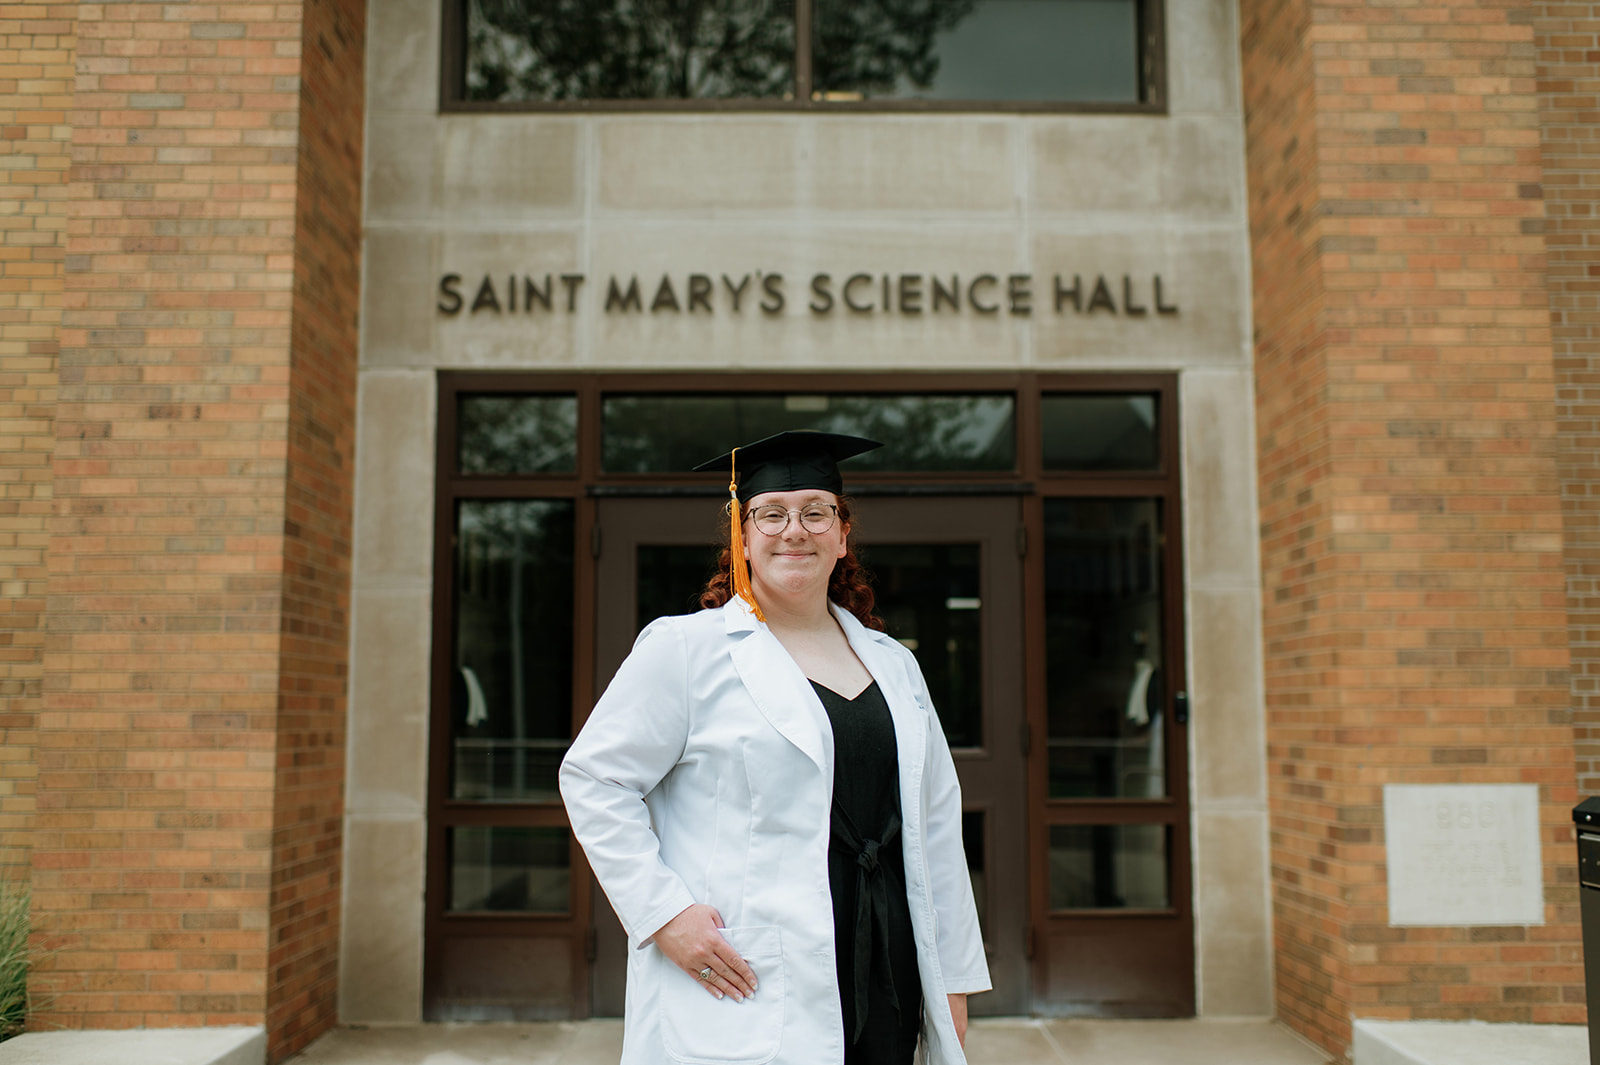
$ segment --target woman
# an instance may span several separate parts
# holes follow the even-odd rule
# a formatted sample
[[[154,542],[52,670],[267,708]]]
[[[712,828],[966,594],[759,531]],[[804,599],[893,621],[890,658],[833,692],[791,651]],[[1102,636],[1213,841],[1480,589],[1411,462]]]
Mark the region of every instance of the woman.
[[[960,793],[953,764],[916,661],[870,615],[872,600],[849,546],[850,523],[836,461],[880,445],[833,434],[784,432],[701,466],[731,471],[730,549],[702,601],[719,608],[654,622],[643,631],[563,762],[560,784],[574,830],[630,939],[623,1064],[667,1061],[724,1065],[908,1065],[920,1037],[933,1064],[962,1064],[967,995],[990,987],[961,839]]]

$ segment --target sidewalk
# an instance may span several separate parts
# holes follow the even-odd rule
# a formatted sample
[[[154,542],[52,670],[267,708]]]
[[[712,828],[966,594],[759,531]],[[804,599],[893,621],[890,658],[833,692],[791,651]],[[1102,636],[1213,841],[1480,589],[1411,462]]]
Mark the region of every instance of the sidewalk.
[[[974,1022],[966,1046],[971,1065],[1327,1065],[1331,1060],[1270,1021],[1143,1021],[984,1019]],[[473,1024],[335,1030],[290,1061],[289,1065],[616,1065],[621,1047],[621,1021],[611,1020],[514,1025]]]

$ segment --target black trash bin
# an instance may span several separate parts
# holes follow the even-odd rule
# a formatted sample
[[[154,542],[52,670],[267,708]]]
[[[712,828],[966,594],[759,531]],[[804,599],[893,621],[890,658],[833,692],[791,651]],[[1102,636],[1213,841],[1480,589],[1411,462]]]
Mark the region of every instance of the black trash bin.
[[[1596,1032],[1600,1023],[1600,796],[1594,796],[1584,800],[1573,809],[1573,818],[1577,832],[1582,930],[1590,1055],[1590,1065],[1600,1065],[1600,1035]]]

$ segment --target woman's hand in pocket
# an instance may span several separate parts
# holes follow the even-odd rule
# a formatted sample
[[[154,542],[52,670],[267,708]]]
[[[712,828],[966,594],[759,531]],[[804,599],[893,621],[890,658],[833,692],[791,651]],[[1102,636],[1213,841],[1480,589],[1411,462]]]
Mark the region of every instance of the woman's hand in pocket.
[[[682,970],[705,984],[707,991],[719,999],[730,994],[739,1002],[753,995],[757,988],[755,974],[719,931],[725,924],[717,910],[707,905],[695,904],[685,909],[655,933],[654,942],[664,955]]]

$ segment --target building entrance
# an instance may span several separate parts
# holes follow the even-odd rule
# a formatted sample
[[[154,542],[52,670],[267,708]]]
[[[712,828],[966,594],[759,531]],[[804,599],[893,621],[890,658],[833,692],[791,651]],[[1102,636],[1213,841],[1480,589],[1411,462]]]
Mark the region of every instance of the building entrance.
[[[1031,1008],[1027,958],[1026,749],[1022,651],[1021,505],[1017,498],[872,498],[856,500],[855,550],[875,577],[876,609],[890,633],[918,657],[962,782],[964,838],[995,990],[972,1000],[975,1014],[1018,1014]],[[718,556],[707,544],[715,538],[721,512],[715,499],[643,499],[600,500],[596,527],[598,545],[596,691],[604,689],[641,628],[655,617],[698,610],[698,595]],[[627,946],[624,934],[597,886],[592,904],[596,930],[596,955],[591,977],[591,1008],[596,1015],[622,1015]]]
[[[974,1014],[1185,1016],[1195,1013],[1194,938],[1176,378],[1168,376],[857,377],[848,392],[819,393],[815,377],[715,378],[680,376],[566,378],[454,374],[440,376],[423,1014],[430,1020],[504,1020],[616,1015],[623,1009],[625,941],[571,834],[555,783],[561,757],[643,625],[659,615],[691,612],[716,559],[726,481],[692,473],[693,464],[737,440],[785,429],[823,428],[884,439],[886,446],[843,471],[856,503],[855,546],[876,579],[878,616],[918,657],[962,779],[966,851],[996,990],[972,1000]]]

